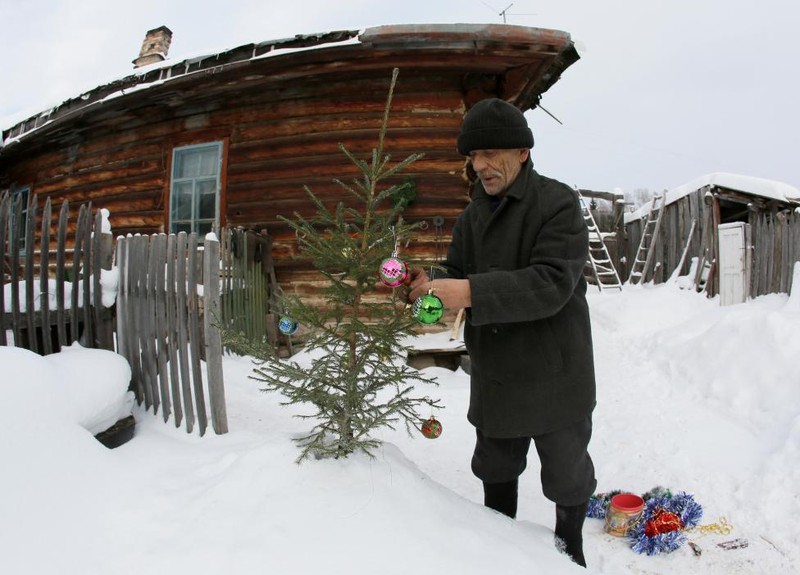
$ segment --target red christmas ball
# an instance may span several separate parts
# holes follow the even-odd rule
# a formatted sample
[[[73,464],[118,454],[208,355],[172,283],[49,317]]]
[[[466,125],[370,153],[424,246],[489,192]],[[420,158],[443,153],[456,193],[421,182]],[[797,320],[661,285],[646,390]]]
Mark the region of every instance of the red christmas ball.
[[[679,516],[672,512],[667,511],[663,509],[657,509],[654,513],[652,518],[645,523],[645,535],[650,537],[683,529],[683,524]]]
[[[432,439],[436,439],[441,435],[442,431],[442,425],[436,418],[432,417],[422,423],[421,430],[422,434],[427,438]]]

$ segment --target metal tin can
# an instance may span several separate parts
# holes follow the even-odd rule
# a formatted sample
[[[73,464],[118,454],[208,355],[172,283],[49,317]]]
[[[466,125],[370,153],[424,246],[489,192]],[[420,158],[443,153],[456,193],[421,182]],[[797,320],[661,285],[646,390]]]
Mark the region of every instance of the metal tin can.
[[[606,532],[612,535],[620,537],[626,536],[642,517],[644,505],[644,501],[640,496],[629,493],[624,493],[613,496],[610,501],[606,514],[604,528]]]

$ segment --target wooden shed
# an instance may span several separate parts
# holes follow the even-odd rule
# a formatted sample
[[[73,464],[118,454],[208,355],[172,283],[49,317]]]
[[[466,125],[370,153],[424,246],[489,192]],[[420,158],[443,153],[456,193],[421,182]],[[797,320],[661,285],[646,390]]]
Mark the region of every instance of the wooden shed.
[[[687,277],[691,285],[712,295],[720,294],[720,261],[726,257],[720,247],[721,232],[740,223],[743,244],[733,256],[742,263],[745,298],[772,293],[791,293],[794,263],[800,261],[800,190],[782,182],[728,173],[714,173],[699,178],[655,197],[652,202],[625,216],[627,238],[625,275],[631,283],[652,281],[659,283],[682,276]]]
[[[525,110],[536,107],[541,96],[579,56],[567,32],[507,25],[450,24],[386,26],[309,35],[240,46],[224,52],[179,61],[163,60],[172,33],[165,27],[149,31],[145,43],[160,50],[153,58],[142,52],[138,61],[146,64],[128,76],[86,92],[4,130],[0,152],[0,189],[37,196],[41,204],[49,198],[54,205],[91,201],[94,207],[108,209],[115,235],[196,230],[200,235],[221,224],[269,232],[278,280],[300,290],[313,285],[309,269],[291,257],[297,249],[293,234],[277,217],[312,211],[303,186],[330,203],[347,199],[333,178],[345,180],[359,176],[337,145],[366,156],[375,146],[393,68],[400,69],[384,148],[397,160],[417,151],[426,155],[402,176],[411,178],[417,197],[406,213],[407,221],[428,223],[425,232],[405,249],[415,257],[435,258],[449,238],[453,223],[469,199],[463,159],[455,150],[455,140],[465,111],[480,98],[500,97]]]

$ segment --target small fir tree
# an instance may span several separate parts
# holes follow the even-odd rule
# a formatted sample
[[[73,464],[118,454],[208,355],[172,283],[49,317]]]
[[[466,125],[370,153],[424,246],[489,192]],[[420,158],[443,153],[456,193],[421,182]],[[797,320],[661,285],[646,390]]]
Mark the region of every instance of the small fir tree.
[[[319,457],[345,457],[359,449],[368,454],[381,443],[370,434],[375,430],[403,421],[409,433],[423,422],[416,410],[424,406],[437,407],[439,401],[413,395],[415,384],[435,384],[435,379],[427,378],[405,364],[406,349],[402,344],[403,339],[414,334],[417,324],[398,299],[394,289],[380,285],[377,272],[383,260],[395,254],[399,240],[411,237],[416,226],[403,223],[402,212],[415,193],[413,181],[407,180],[384,187],[378,187],[422,156],[414,153],[394,165],[384,153],[384,143],[393,93],[399,71],[394,69],[376,146],[369,162],[356,157],[341,143],[340,149],[362,174],[352,185],[334,179],[355,201],[339,202],[332,211],[309,189],[305,189],[317,212],[313,218],[306,218],[295,212],[293,219],[282,218],[296,233],[301,257],[306,257],[326,280],[323,291],[324,305],[315,307],[290,294],[281,298],[284,315],[299,323],[307,334],[305,349],[311,359],[309,365],[278,359],[270,347],[246,348],[259,362],[252,378],[265,384],[264,391],[278,391],[286,397],[285,405],[302,403],[315,406],[315,413],[299,416],[316,422],[311,431],[299,440],[302,450],[298,462],[312,455]]]

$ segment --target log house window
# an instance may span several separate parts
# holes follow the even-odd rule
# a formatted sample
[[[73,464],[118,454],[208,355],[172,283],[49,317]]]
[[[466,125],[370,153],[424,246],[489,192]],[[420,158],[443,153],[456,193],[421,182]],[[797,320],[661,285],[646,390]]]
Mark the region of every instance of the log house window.
[[[177,233],[183,231],[188,233],[196,232],[201,239],[219,225],[220,193],[220,177],[223,147],[221,142],[210,143],[173,148],[172,173],[170,196],[170,233]]]
[[[12,188],[10,196],[12,209],[11,212],[10,229],[14,229],[16,211],[14,208],[18,197],[22,204],[21,219],[18,232],[19,236],[19,251],[24,252],[26,248],[28,215],[30,192],[30,187]]]

